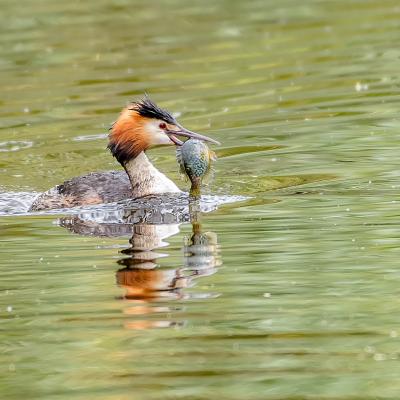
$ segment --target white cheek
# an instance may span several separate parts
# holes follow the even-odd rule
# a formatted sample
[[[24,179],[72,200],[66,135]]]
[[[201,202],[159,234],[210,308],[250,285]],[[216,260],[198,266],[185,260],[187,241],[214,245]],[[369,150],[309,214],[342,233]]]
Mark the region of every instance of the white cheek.
[[[161,133],[157,132],[156,134],[152,135],[151,142],[152,145],[169,145],[174,144],[165,133]]]
[[[164,132],[159,129],[158,125],[150,124],[151,125],[147,128],[150,133],[150,138],[149,143],[150,141],[150,146],[163,145],[170,145],[174,144]]]

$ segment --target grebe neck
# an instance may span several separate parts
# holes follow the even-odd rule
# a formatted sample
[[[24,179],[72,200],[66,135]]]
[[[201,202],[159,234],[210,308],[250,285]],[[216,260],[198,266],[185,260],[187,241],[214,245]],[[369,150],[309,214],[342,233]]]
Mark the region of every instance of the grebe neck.
[[[176,193],[181,191],[176,185],[176,184],[155,168],[143,151],[135,157],[124,163],[123,166],[129,177],[132,187],[133,197],[137,198],[149,195],[167,193]]]

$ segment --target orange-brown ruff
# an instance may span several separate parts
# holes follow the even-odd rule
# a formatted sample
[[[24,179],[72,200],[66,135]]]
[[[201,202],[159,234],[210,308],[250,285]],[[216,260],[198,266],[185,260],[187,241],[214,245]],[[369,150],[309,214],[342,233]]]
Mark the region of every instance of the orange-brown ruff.
[[[149,195],[180,192],[179,188],[168,178],[154,167],[147,157],[145,152],[152,147],[160,145],[179,145],[183,144],[177,137],[192,137],[203,140],[219,143],[209,138],[190,131],[181,126],[170,113],[160,108],[149,99],[146,98],[138,102],[134,102],[122,110],[117,120],[110,129],[108,148],[123,167],[125,171],[117,171],[97,172],[73,178],[48,190],[37,197],[31,206],[30,211],[66,208],[87,205],[115,202],[126,199],[143,197]]]

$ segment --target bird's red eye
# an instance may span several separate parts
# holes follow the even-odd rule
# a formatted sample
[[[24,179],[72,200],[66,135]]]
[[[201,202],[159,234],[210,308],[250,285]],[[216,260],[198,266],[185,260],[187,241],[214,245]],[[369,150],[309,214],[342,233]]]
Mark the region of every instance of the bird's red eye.
[[[159,124],[159,128],[164,130],[164,129],[168,128],[167,127],[166,123],[163,122]]]

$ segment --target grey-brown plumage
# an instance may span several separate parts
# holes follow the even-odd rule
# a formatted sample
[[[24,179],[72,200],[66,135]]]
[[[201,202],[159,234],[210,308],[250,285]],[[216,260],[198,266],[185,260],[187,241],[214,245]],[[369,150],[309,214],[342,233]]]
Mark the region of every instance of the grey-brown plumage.
[[[88,204],[97,204],[114,202],[134,197],[132,195],[132,187],[128,175],[123,171],[109,171],[105,172],[97,172],[74,178],[66,181],[62,184],[54,187],[36,198],[29,211],[37,211],[58,208],[68,208]]]

